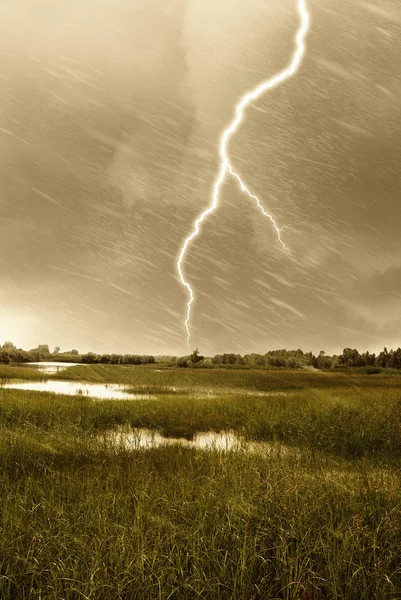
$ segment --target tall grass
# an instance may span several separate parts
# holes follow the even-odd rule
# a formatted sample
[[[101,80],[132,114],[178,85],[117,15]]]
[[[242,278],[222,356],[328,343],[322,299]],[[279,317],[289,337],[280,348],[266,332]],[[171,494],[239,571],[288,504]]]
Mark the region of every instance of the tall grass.
[[[292,371],[278,370],[270,370],[266,371],[256,370],[202,369],[162,369],[144,366],[100,365],[74,366],[49,377],[51,379],[60,379],[98,383],[119,383],[128,384],[133,386],[172,387],[206,390],[220,390],[225,388],[267,391],[285,390],[290,391],[314,388],[340,388],[344,387],[365,388],[399,388],[401,384],[401,373],[386,373],[368,376],[362,373],[344,373],[296,370]]]
[[[32,598],[61,599],[91,598],[100,600],[173,598],[182,599],[335,599],[350,600],[396,598],[401,588],[400,480],[399,473],[361,463],[351,464],[305,453],[297,458],[230,453],[202,452],[173,447],[131,452],[104,446],[94,439],[68,440],[52,434],[47,439],[10,431],[7,445],[1,447],[2,470],[0,478],[0,490],[3,500],[0,506],[0,598]]]
[[[382,376],[318,376],[316,388],[310,384],[315,374],[280,373],[276,388],[269,375],[247,373],[249,379],[230,379],[216,371],[212,397],[199,395],[207,380],[197,371],[197,379],[187,380],[188,394],[158,395],[151,400],[103,401],[0,388],[0,598],[6,600],[79,600],[194,600],[383,600],[401,598],[401,421],[399,379]],[[224,453],[169,446],[147,450],[113,445],[103,431],[121,426],[154,428],[167,435],[190,435],[198,431],[233,429],[245,439],[275,441],[274,450],[251,453],[241,450]],[[123,380],[133,386],[167,386],[177,376],[173,370],[160,380],[134,368],[119,376],[118,366],[99,370],[86,370],[88,377]],[[291,446],[294,451],[282,452],[283,446]]]
[[[3,365],[0,364],[0,381],[3,379],[34,379],[41,380],[45,378],[44,374],[39,372],[37,369],[26,367]]]
[[[169,437],[191,436],[198,432],[209,431],[233,430],[248,440],[265,441],[278,441],[283,444],[320,450],[347,458],[367,457],[371,460],[398,460],[401,456],[401,402],[398,390],[360,390],[342,388],[333,390],[322,389],[263,396],[248,394],[222,394],[215,397],[181,396],[158,395],[149,400],[97,401],[86,398],[62,396],[41,392],[6,389],[0,390],[0,427],[15,427],[26,430],[38,429],[44,431],[71,431],[79,435],[83,432],[94,433],[123,426],[130,428],[145,428],[154,429]]]
[[[375,389],[391,388],[399,389],[401,385],[401,373],[394,371],[369,376],[359,371],[349,373],[341,372],[298,370],[269,370],[265,371],[256,369],[237,370],[223,369],[188,369],[160,368],[156,366],[110,365],[96,364],[98,365],[76,365],[54,374],[44,374],[33,368],[4,365],[0,365],[0,379],[42,379],[78,381],[94,383],[117,383],[126,384],[138,390],[147,387],[155,390],[175,387],[180,389],[197,390],[203,392],[230,389],[261,391],[287,391],[334,388]]]

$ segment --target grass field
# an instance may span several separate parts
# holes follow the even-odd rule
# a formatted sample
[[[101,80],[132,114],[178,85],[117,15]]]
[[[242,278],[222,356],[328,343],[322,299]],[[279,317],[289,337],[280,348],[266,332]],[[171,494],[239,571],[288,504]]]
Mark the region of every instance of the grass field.
[[[342,600],[401,599],[401,377],[393,374],[372,375],[291,371],[158,370],[147,367],[93,365],[69,369],[58,378],[99,382],[125,383],[134,391],[148,391],[155,396],[148,400],[103,401],[0,388],[0,599],[141,599]],[[247,452],[245,446],[233,452],[203,451],[178,446],[133,450],[111,444],[101,433],[117,428],[129,430],[137,426],[156,429],[166,436],[193,436],[196,432],[232,430],[244,439],[271,443],[257,452]],[[44,378],[33,370],[1,366],[0,377]]]

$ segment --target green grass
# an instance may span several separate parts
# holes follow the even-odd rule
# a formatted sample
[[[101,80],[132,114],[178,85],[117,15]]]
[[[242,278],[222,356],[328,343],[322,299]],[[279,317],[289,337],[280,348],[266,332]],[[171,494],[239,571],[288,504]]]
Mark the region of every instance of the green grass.
[[[297,372],[177,371],[155,372],[151,369],[97,365],[81,368],[87,380],[127,383],[135,390],[147,388],[160,391],[152,400],[103,401],[0,388],[0,599],[10,599],[175,600],[382,600],[401,599],[401,378],[395,375],[327,374]],[[233,429],[246,439],[274,442],[272,447],[259,453],[202,451],[172,446],[136,451],[113,445],[100,432],[118,428],[149,427],[170,436],[190,435],[198,431]],[[185,389],[185,393],[164,394],[171,384]],[[212,385],[213,397],[201,392]]]
[[[5,598],[131,598],[148,599],[173,597],[191,599],[272,598],[305,599],[312,598],[367,599],[400,597],[394,594],[401,589],[400,474],[383,467],[372,468],[364,462],[346,463],[306,453],[297,458],[203,452],[171,447],[132,453],[104,447],[92,440],[66,441],[53,435],[46,439],[13,434],[1,454],[3,465],[0,484],[4,499],[1,505],[0,597]]]
[[[40,380],[44,378],[43,374],[39,373],[39,371],[33,368],[16,366],[2,365],[0,363],[0,381],[3,379],[29,379]]]

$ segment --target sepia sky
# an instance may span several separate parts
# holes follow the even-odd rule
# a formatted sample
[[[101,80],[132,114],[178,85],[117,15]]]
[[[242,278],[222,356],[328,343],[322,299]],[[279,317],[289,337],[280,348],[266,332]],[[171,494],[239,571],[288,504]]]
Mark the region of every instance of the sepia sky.
[[[218,167],[218,143],[222,131],[232,119],[234,106],[241,94],[289,65],[299,22],[296,0],[26,0],[3,0],[0,9],[0,341],[10,340],[27,350],[41,343],[82,351],[178,354],[187,353],[184,323],[187,295],[178,278],[175,262],[195,219],[208,206]],[[292,255],[284,254],[271,225],[246,195],[242,195],[233,181],[226,181],[218,210],[208,219],[185,259],[185,274],[197,294],[192,315],[192,345],[208,355],[220,352],[263,352],[277,348],[338,352],[348,346],[372,350],[401,345],[401,8],[398,0],[308,0],[312,20],[305,59],[298,75],[269,93],[247,110],[245,121],[229,147],[232,164],[284,229],[282,236]]]

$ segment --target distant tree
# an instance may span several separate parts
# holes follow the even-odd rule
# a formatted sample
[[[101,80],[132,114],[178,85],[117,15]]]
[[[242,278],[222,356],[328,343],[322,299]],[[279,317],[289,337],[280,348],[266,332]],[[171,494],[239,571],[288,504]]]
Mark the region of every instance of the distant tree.
[[[374,353],[372,354],[371,354],[367,351],[361,355],[361,358],[362,366],[375,366],[376,362],[376,357]]]
[[[7,351],[11,351],[16,350],[16,346],[11,342],[9,341],[5,341],[2,347],[3,350]]]
[[[316,366],[316,358],[311,351],[307,353],[305,353],[304,356],[305,364],[308,366]]]
[[[329,356],[326,356],[324,351],[320,351],[319,355],[316,359],[316,367],[320,369],[329,369],[332,367],[333,363],[333,358]]]
[[[53,354],[59,354],[60,352],[60,346],[59,348],[58,346],[54,348]]]
[[[26,363],[31,361],[32,359],[29,353],[23,350],[17,349],[14,346],[14,349],[5,350],[0,348],[0,363],[6,364],[13,363]]]
[[[29,357],[32,362],[37,362],[41,360],[41,356],[40,352],[36,349],[33,349],[28,352]]]
[[[253,365],[265,365],[266,361],[265,357],[261,355],[256,353],[251,353],[253,354],[248,354],[244,356],[244,361],[246,364]]]
[[[284,357],[280,356],[270,356],[269,358],[269,362],[271,366],[276,367],[285,367],[286,365],[286,360]]]
[[[12,360],[15,362],[19,362],[26,363],[31,361],[30,357],[28,353],[28,352],[21,350],[16,350],[12,355]]]
[[[84,364],[96,364],[100,362],[100,355],[97,355],[91,352],[88,353],[82,356],[82,359],[81,359]]]
[[[266,365],[265,357],[261,355],[257,354],[256,356],[255,354],[254,364],[260,366]]]
[[[1,351],[0,349],[0,363],[5,364],[9,364],[11,360],[9,355],[8,352],[2,349]]]
[[[194,364],[195,364],[204,360],[204,356],[201,356],[198,349],[195,349],[190,356],[190,362]]]
[[[355,367],[362,366],[362,359],[357,349],[345,348],[340,356],[340,360],[344,366]]]
[[[233,353],[224,353],[222,356],[222,364],[235,364],[236,362],[236,355]]]
[[[187,368],[188,366],[188,361],[186,357],[182,357],[177,359],[176,366],[180,368]]]
[[[142,356],[141,359],[141,364],[155,364],[156,361],[154,356]]]
[[[401,348],[397,348],[394,352],[392,359],[392,368],[399,369],[401,369]]]
[[[127,354],[127,355],[122,356],[121,359],[122,364],[138,365],[142,364],[142,361],[140,356],[132,355]]]
[[[50,353],[49,346],[48,344],[39,344],[37,350],[40,352],[44,354],[48,354]]]
[[[386,347],[385,347],[383,351],[378,355],[376,362],[378,367],[380,367],[385,368],[389,366],[390,359],[388,351]]]
[[[74,355],[78,355],[79,353],[77,349],[73,349],[68,353]]]

